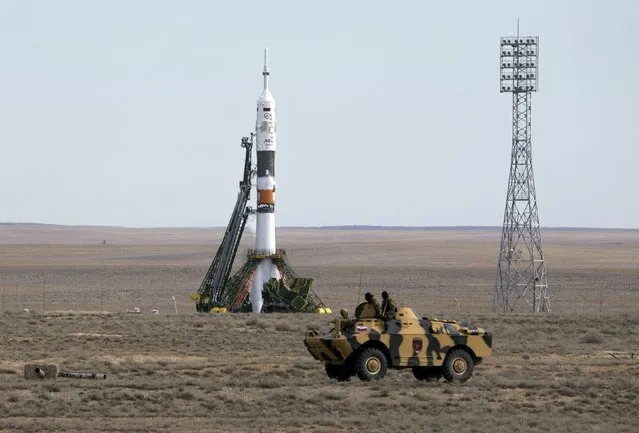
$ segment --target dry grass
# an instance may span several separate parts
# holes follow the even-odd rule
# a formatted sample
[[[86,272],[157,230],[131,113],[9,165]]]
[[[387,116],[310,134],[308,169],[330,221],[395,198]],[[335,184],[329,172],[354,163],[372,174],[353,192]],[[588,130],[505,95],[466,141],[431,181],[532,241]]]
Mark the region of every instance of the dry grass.
[[[472,381],[462,385],[418,383],[408,371],[393,371],[380,383],[336,383],[326,378],[320,364],[310,358],[301,344],[304,324],[326,328],[323,318],[313,315],[268,315],[255,320],[247,314],[233,315],[144,317],[139,315],[87,316],[31,316],[11,314],[2,317],[3,379],[0,383],[1,428],[7,431],[47,431],[96,428],[101,431],[195,431],[211,423],[222,431],[301,431],[342,431],[404,428],[408,431],[420,431],[425,424],[435,431],[462,429],[471,422],[475,431],[483,432],[551,430],[561,432],[598,425],[601,431],[632,431],[639,416],[639,352],[630,358],[631,348],[639,347],[639,319],[634,315],[591,316],[587,315],[515,316],[477,315],[476,320],[495,332],[495,357],[478,367]],[[56,361],[65,370],[90,370],[108,373],[104,381],[59,379],[55,382],[25,382],[17,368],[27,361]],[[89,328],[93,334],[108,335],[121,328],[136,330],[121,338],[70,335]],[[601,335],[600,340],[582,344],[581,335]],[[488,415],[494,421],[487,427],[477,422]],[[28,345],[16,338],[30,334]],[[609,351],[619,351],[617,357],[610,356]]]
[[[20,305],[10,303],[11,290],[6,290],[5,306],[15,307],[0,317],[0,431],[23,432],[72,431],[232,431],[391,431],[564,432],[577,431],[634,432],[639,418],[639,263],[639,234],[630,232],[596,233],[548,232],[545,237],[551,278],[553,315],[501,315],[488,313],[490,294],[489,284],[493,280],[497,232],[372,232],[289,231],[279,239],[291,252],[291,263],[299,273],[317,278],[317,290],[337,312],[341,307],[354,308],[360,269],[365,264],[365,289],[392,289],[395,298],[425,313],[471,320],[494,331],[495,356],[479,366],[472,380],[463,385],[418,383],[409,371],[393,371],[379,383],[337,383],[326,378],[321,365],[310,357],[301,343],[306,329],[327,329],[328,317],[320,315],[270,315],[234,314],[197,316],[186,296],[197,287],[214,247],[178,244],[175,233],[165,234],[173,245],[153,245],[140,234],[129,234],[139,245],[76,246],[67,238],[68,245],[0,245],[5,287],[19,287]],[[106,372],[106,381],[62,379],[52,382],[29,382],[22,379],[22,366],[28,362],[57,363],[61,369]],[[110,293],[104,308],[116,312],[137,304],[146,311],[172,295],[179,299],[180,316],[169,314],[172,307],[162,303],[161,314],[81,314],[77,311],[96,309],[95,295],[99,288]],[[38,314],[41,293],[36,282],[47,279],[49,291],[48,305],[63,312]],[[604,291],[604,312],[600,314],[600,292]],[[37,313],[21,313],[24,304]]]

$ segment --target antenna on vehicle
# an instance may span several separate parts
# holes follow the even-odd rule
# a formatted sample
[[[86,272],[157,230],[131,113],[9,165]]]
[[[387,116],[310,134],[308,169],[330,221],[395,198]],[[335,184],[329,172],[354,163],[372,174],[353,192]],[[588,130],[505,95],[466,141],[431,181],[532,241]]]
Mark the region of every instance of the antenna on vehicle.
[[[359,305],[361,297],[362,280],[363,276],[363,269],[361,269],[360,276],[359,289],[358,294],[357,305]]]

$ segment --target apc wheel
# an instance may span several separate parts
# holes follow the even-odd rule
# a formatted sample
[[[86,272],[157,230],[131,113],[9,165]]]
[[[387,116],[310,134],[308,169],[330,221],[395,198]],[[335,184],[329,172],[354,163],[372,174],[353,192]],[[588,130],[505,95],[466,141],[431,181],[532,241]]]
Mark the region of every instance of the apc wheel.
[[[358,356],[355,363],[355,371],[360,380],[365,381],[371,381],[378,380],[384,377],[387,370],[387,360],[385,355],[378,349],[370,347],[363,350]]]
[[[441,368],[437,367],[426,368],[424,367],[415,367],[412,369],[414,377],[418,380],[425,380],[428,382],[436,382],[440,380],[442,376],[442,372]]]
[[[352,375],[352,371],[348,364],[343,365],[339,365],[326,363],[325,368],[326,373],[329,378],[338,380],[339,381],[350,381]]]
[[[451,382],[466,382],[471,376],[473,371],[474,363],[470,354],[462,349],[453,349],[447,354],[442,367],[442,373],[446,381]]]

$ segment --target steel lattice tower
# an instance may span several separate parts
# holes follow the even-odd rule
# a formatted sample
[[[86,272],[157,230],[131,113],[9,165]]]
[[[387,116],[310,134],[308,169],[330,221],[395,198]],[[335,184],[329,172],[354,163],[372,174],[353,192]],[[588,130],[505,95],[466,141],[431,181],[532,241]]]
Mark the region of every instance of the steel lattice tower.
[[[500,41],[500,93],[512,93],[513,98],[512,135],[512,153],[498,264],[498,270],[493,299],[493,311],[550,312],[549,298],[547,292],[547,279],[533,173],[531,139],[531,93],[537,91],[538,69],[538,36],[503,37]]]

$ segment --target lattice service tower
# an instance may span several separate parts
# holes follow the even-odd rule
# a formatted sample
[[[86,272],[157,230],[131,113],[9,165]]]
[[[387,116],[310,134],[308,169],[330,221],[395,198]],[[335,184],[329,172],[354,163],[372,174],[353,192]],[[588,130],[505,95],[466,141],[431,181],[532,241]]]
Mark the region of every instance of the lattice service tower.
[[[498,264],[498,270],[493,299],[493,312],[550,312],[549,298],[547,292],[547,279],[533,173],[531,141],[531,94],[538,90],[538,36],[519,36],[519,29],[516,37],[502,37],[500,41],[500,92],[513,94],[512,139],[512,153]]]

